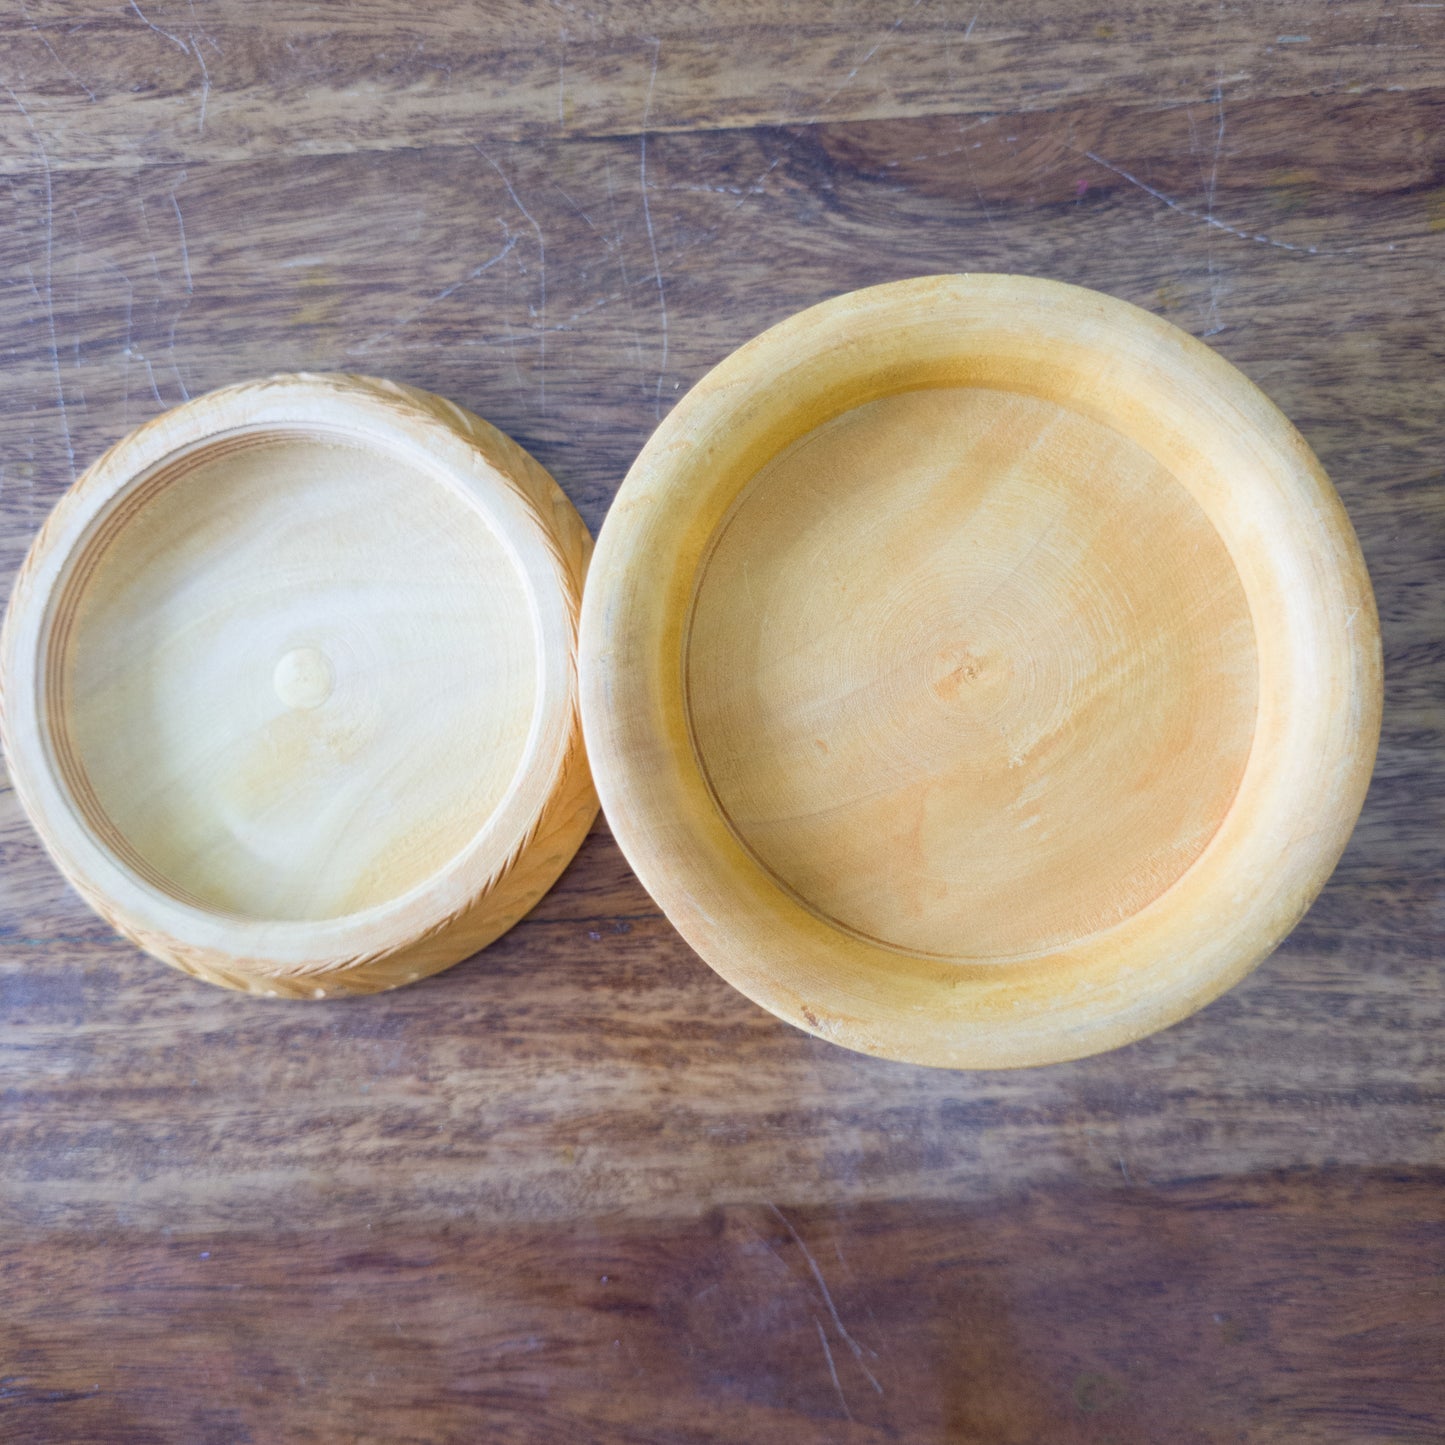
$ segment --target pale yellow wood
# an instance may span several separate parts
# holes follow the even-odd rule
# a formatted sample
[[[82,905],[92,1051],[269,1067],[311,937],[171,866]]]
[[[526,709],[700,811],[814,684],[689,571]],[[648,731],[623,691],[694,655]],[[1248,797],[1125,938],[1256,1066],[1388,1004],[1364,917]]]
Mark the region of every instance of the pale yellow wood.
[[[1246,379],[1205,346],[1144,311],[1085,290],[1022,277],[928,277],[843,296],[785,322],[725,360],[669,416],[632,469],[604,526],[582,616],[583,713],[593,768],[612,828],[633,866],[686,938],[726,978],[784,1018],[852,1048],[932,1064],[991,1067],[1047,1062],[1106,1049],[1173,1022],[1228,987],[1274,947],[1323,885],[1354,823],[1373,764],[1381,706],[1380,648],[1373,598],[1351,527],[1317,462],[1285,419]]]
[[[493,939],[540,898],[579,845],[597,809],[580,741],[576,688],[576,616],[591,541],[575,511],[536,461],[485,422],[429,394],[360,377],[291,376],[216,391],[146,425],[96,463],[61,502],[32,549],[7,615],[3,645],[5,746],[18,791],[46,845],[73,883],[114,925],[157,956],[212,981],[262,994],[319,997],[392,987],[446,967]]]

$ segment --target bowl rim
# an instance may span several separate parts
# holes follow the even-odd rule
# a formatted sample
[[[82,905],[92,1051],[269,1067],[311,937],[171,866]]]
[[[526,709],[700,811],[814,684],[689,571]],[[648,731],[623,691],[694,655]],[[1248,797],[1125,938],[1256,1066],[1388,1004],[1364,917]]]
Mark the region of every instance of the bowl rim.
[[[725,358],[676,405],[635,460],[602,527],[583,605],[580,641],[583,723],[593,773],[612,832],[638,877],[691,946],[724,978],[777,1016],[819,1037],[877,1056],[946,1067],[1012,1067],[1064,1061],[1119,1046],[1183,1019],[1238,981],[1280,943],[1324,885],[1353,829],[1373,769],[1382,705],[1380,638],[1373,594],[1355,533],[1330,481],[1299,433],[1251,381],[1205,344],[1148,311],[1095,291],[1041,278],[995,274],[916,277],[834,297],[786,319]],[[841,933],[789,894],[720,818],[689,735],[685,677],[686,620],[710,540],[745,484],[773,454],[823,421],[879,397],[929,386],[974,384],[1046,395],[1139,440],[1199,501],[1239,570],[1254,627],[1261,683],[1259,711],[1242,782],[1213,840],[1176,881],[1144,909],[1077,943],[1004,962],[937,960]]]
[[[575,647],[581,590],[592,541],[578,514],[538,462],[496,428],[440,397],[385,380],[343,374],[291,373],[225,387],[190,400],[129,433],[88,468],[59,501],[35,539],[15,582],[0,639],[0,739],[21,804],[59,869],[97,912],[145,950],[191,973],[255,993],[308,997],[365,991],[411,981],[464,958],[514,921],[511,877],[564,795],[587,816],[571,820],[568,848],[546,885],[571,856],[597,809],[581,748]],[[420,469],[480,515],[511,558],[525,592],[537,666],[532,720],[521,758],[502,801],[458,852],[410,890],[365,909],[328,919],[272,920],[210,908],[150,880],[99,838],[54,754],[47,688],[53,672],[56,616],[82,561],[96,553],[97,534],[125,501],[169,480],[173,468],[241,435],[267,441],[286,436],[366,447]],[[498,928],[476,919],[478,909],[498,913]]]

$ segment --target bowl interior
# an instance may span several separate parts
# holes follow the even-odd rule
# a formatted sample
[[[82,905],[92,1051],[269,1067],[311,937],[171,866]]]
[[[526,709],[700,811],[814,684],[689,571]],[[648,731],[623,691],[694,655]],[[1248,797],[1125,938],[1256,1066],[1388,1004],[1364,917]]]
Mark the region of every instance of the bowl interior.
[[[1011,1067],[1077,1058],[1142,1037],[1201,1008],[1267,956],[1319,892],[1353,827],[1370,773],[1380,714],[1379,638],[1367,573],[1339,499],[1301,437],[1244,375],[1177,328],[1113,298],[1038,278],[965,275],[913,278],[834,298],[784,321],[722,361],[673,410],[634,464],[601,533],[581,616],[582,712],[597,787],[619,846],[684,937],[727,980],[786,1020],[865,1053],[953,1067]]]
[[[836,928],[899,952],[950,959],[1012,959],[1076,943],[1139,912],[1171,886],[1200,855],[1230,809],[1250,754],[1258,701],[1258,668],[1249,602],[1226,546],[1188,487],[1132,439],[1056,399],[981,385],[912,389],[861,404],[795,438],[741,486],[699,566],[684,641],[685,710],[693,747],[717,808],[740,843],[795,900]]]
[[[480,510],[440,475],[375,443],[320,431],[279,429],[217,437],[139,479],[113,504],[74,564],[55,605],[45,682],[51,746],[73,797],[111,851],[153,885],[195,907],[264,920],[331,920],[384,904],[424,882],[465,847],[507,794],[523,758],[536,704],[538,659],[530,596],[515,560]]]

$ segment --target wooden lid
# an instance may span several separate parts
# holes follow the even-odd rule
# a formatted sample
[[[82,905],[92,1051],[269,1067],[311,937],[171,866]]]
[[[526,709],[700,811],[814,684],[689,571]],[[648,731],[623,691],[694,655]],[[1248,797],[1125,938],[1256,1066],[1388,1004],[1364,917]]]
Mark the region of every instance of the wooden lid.
[[[597,812],[577,712],[576,620],[591,541],[577,513],[538,462],[492,426],[435,396],[365,377],[294,375],[228,388],[194,400],[130,434],[82,476],[47,520],[17,581],[0,646],[5,751],[19,797],[56,862],[85,898],[124,935],[184,972],[251,993],[315,998],[390,988],[445,968],[491,941],[537,902],[572,856]]]
[[[787,1021],[856,1050],[937,1065],[992,1067],[1052,1062],[1116,1046],[1180,1019],[1238,980],[1279,942],[1325,882],[1354,824],[1372,768],[1381,711],[1380,642],[1371,588],[1351,527],[1328,480],[1296,431],[1248,380],[1207,347],[1144,311],[1089,291],[1025,277],[927,277],[842,296],[786,321],[728,358],[677,405],[634,464],[603,528],[582,614],[583,714],[592,766],[613,833],[641,879],[688,941],[724,977]]]

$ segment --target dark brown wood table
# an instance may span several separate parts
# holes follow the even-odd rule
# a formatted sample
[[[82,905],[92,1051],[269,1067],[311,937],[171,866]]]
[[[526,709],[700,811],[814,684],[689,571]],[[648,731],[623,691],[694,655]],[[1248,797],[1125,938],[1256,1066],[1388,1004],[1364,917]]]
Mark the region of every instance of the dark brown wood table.
[[[75,473],[130,426],[207,388],[279,369],[361,370],[430,388],[477,410],[531,447],[597,528],[633,455],[684,389],[740,342],[806,304],[856,286],[928,271],[1019,270],[1080,282],[1127,298],[1206,338],[1274,396],[1319,453],[1355,519],[1379,595],[1388,668],[1384,744],[1363,819],[1335,878],[1289,942],[1244,985],[1174,1030],[1108,1056],[1033,1072],[948,1075],[856,1057],[783,1026],[722,984],[670,930],[600,825],[558,887],[525,923],[478,958],[414,988],[356,1003],[267,1005],[192,982],[139,955],[87,912],[52,871],[8,791],[0,794],[0,1435],[7,1442],[499,1441],[1439,1442],[1445,1439],[1445,989],[1445,7],[1402,3],[859,3],[249,3],[238,0],[9,0],[0,19],[0,571],[6,584],[47,511]]]

